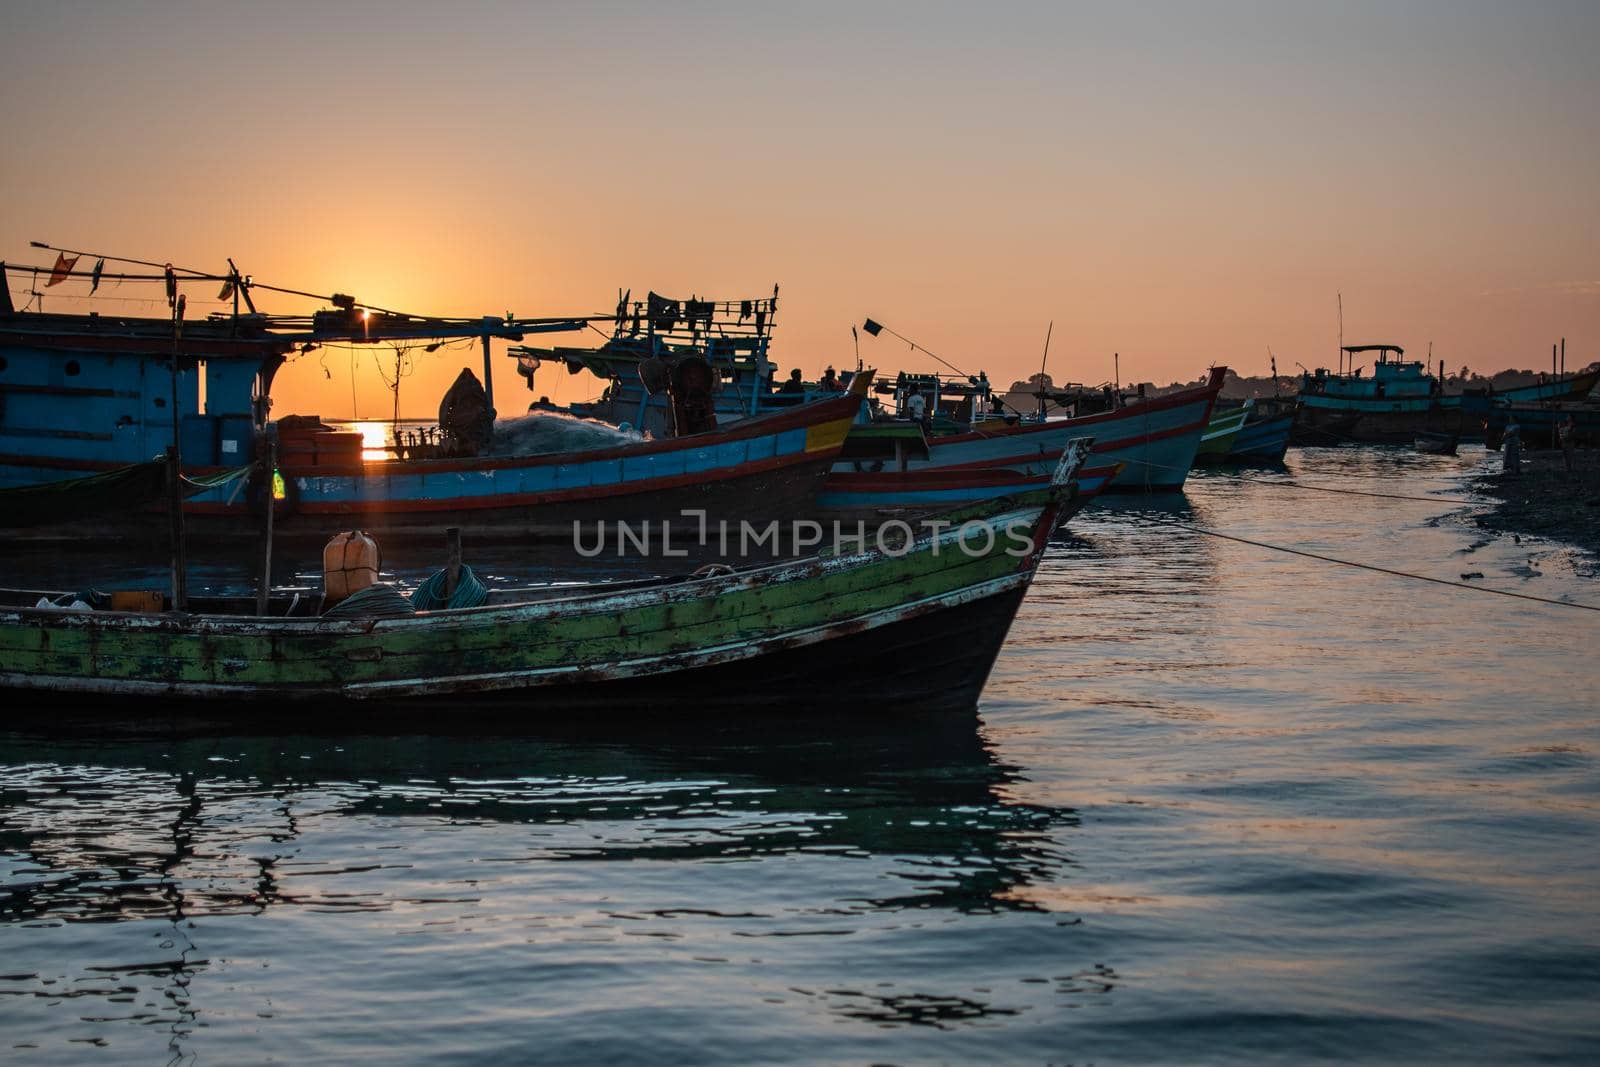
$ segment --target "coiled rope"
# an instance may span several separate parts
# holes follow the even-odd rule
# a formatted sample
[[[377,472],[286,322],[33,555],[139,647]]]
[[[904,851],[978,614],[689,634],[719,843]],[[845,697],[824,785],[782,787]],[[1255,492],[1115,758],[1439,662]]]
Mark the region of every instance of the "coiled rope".
[[[389,618],[408,617],[416,613],[411,602],[398,589],[391,585],[380,583],[365,587],[342,600],[323,613],[323,618],[340,619]]]
[[[487,602],[488,591],[469,566],[462,564],[459,569],[458,580],[453,594],[446,599],[447,570],[441,569],[420,584],[410,598],[410,603],[416,611],[432,611],[446,608],[455,609],[478,607]]]

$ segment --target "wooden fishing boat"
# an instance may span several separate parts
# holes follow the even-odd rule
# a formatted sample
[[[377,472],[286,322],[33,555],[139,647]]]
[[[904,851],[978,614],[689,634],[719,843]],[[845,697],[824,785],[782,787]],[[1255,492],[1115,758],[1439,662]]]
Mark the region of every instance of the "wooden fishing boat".
[[[1419,431],[1414,435],[1413,446],[1417,452],[1427,454],[1455,456],[1460,435],[1452,433],[1438,433]]]
[[[189,536],[199,542],[257,538],[270,497],[277,539],[323,541],[331,529],[360,525],[393,539],[415,537],[434,544],[447,527],[467,527],[478,540],[571,539],[573,523],[662,521],[687,511],[704,512],[707,520],[781,521],[813,513],[814,499],[861,405],[870,374],[857,378],[857,391],[763,413],[701,432],[586,450],[531,454],[363,455],[357,434],[290,434],[290,419],[268,420],[271,380],[290,352],[329,343],[401,343],[454,338],[480,341],[484,352],[481,406],[493,421],[492,341],[581,328],[589,319],[438,319],[374,312],[336,295],[337,309],[302,318],[236,314],[198,322],[16,312],[0,306],[0,386],[12,400],[0,425],[0,488],[37,487],[106,475],[180,445],[182,473],[193,483],[212,485],[184,501]],[[60,522],[58,512],[45,508],[46,521],[26,522],[33,509],[14,511],[0,522],[0,540],[90,544],[164,541],[168,522],[158,509],[131,508],[88,522]],[[237,480],[230,472],[266,458],[276,448],[276,476]]]
[[[990,419],[963,433],[930,437],[928,458],[909,460],[910,468],[979,469],[1005,468],[1035,474],[1049,470],[1071,439],[1086,436],[1094,438],[1093,464],[1098,467],[1116,463],[1124,465],[1106,487],[1111,491],[1177,491],[1184,484],[1226,373],[1226,367],[1214,367],[1205,384],[1155,398],[1133,402],[1113,410],[1071,418],[1037,422]]]
[[[192,613],[139,614],[37,607],[37,592],[0,592],[0,687],[8,690],[7,719],[43,713],[53,699],[123,717],[138,712],[167,718],[186,706],[274,725],[298,711],[338,705],[342,725],[376,725],[408,707],[442,704],[454,711],[479,705],[529,723],[578,712],[744,715],[848,706],[873,714],[971,710],[1039,563],[1087,449],[1073,447],[1060,460],[1049,486],[955,514],[936,533],[860,551],[677,580],[495,593],[484,606],[392,617],[343,619],[300,615],[251,617],[196,597]]]
[[[1282,464],[1289,444],[1298,401],[1292,397],[1257,398],[1246,402],[1251,414],[1234,440],[1225,458],[1229,464]]]
[[[1047,485],[1051,476],[1026,474],[1007,469],[958,469],[920,468],[904,470],[834,472],[830,474],[816,501],[823,514],[841,521],[882,522],[891,518],[919,517],[999,498]],[[1057,519],[1062,525],[1106,489],[1122,465],[1096,463],[1081,468],[1076,477],[1076,491]]]
[[[1194,462],[1202,465],[1223,462],[1227,457],[1251,413],[1249,405],[1214,412],[1211,419],[1201,437]]]
[[[1302,375],[1299,384],[1300,412],[1294,428],[1294,442],[1303,445],[1336,445],[1348,443],[1412,444],[1414,434],[1459,432],[1465,395],[1444,393],[1442,365],[1439,376],[1432,375],[1424,362],[1406,359],[1400,345],[1347,345],[1340,350],[1352,360],[1367,353],[1377,353],[1370,374],[1363,376],[1361,368],[1340,374],[1323,368]],[[1493,394],[1501,403],[1523,403],[1582,398],[1600,382],[1600,368],[1555,375],[1535,384],[1503,390]]]

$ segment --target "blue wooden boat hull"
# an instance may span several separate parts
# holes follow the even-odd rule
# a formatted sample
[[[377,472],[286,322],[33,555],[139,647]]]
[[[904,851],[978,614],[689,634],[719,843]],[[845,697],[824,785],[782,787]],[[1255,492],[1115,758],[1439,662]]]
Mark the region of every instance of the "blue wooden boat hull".
[[[856,415],[857,399],[842,397],[752,419],[700,435],[577,452],[527,456],[370,462],[357,465],[282,468],[284,494],[274,505],[275,536],[324,538],[340,529],[361,528],[393,535],[435,536],[451,525],[471,529],[473,538],[572,538],[574,523],[682,521],[682,511],[706,511],[706,521],[783,520],[812,514],[816,496]],[[193,496],[185,504],[191,534],[199,538],[257,537],[266,502],[260,478],[248,490],[230,486]],[[99,536],[163,537],[166,526],[157,512],[123,517],[97,527]],[[68,476],[59,464],[0,460],[0,477],[7,484],[32,484]],[[76,529],[45,531],[45,536],[82,536]]]
[[[1276,463],[1282,461],[1287,450],[1295,415],[1291,412],[1248,423],[1240,432],[1226,456],[1228,462],[1257,462]]]

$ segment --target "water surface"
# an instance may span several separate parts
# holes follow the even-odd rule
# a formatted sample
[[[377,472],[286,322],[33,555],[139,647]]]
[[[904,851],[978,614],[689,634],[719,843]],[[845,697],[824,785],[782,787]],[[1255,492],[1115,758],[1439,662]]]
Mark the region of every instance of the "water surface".
[[[948,722],[601,727],[511,735],[89,737],[31,732],[0,735],[0,1057],[15,1063],[874,1063],[1595,1062],[1600,1058],[1600,931],[1594,904],[1600,825],[1595,614],[1394,579],[1203,536],[1174,521],[1415,572],[1594,603],[1600,596],[1560,546],[1481,534],[1459,504],[1309,493],[1201,474],[1181,496],[1120,499],[1083,513],[1053,546],[975,717]],[[1292,475],[1309,484],[1457,499],[1482,452],[1448,458],[1366,449],[1291,452]]]

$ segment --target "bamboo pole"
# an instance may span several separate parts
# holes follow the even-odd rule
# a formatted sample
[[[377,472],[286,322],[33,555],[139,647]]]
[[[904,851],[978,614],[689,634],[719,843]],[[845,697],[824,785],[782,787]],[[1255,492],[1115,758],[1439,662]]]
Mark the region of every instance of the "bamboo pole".
[[[187,603],[186,572],[186,544],[184,524],[182,483],[181,424],[178,390],[179,362],[179,347],[186,301],[180,293],[173,310],[173,343],[170,373],[170,391],[172,442],[167,451],[168,467],[168,501],[171,529],[172,606],[174,611],[185,611]]]
[[[445,585],[445,599],[447,604],[454,595],[459,582],[462,559],[461,530],[457,527],[450,527],[446,529],[447,549],[447,561]]]
[[[257,616],[268,615],[271,584],[271,570],[273,547],[275,500],[274,487],[276,464],[276,444],[269,444],[266,450],[266,462],[264,471],[265,511],[263,522],[263,539],[262,562],[257,597]]]

